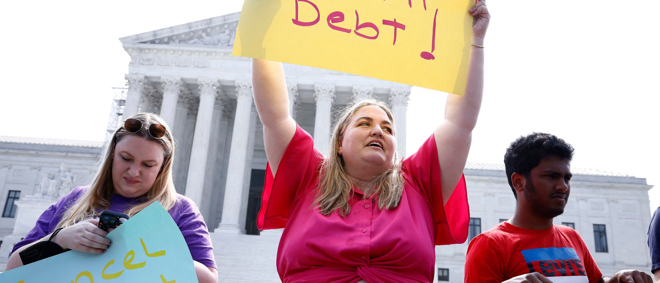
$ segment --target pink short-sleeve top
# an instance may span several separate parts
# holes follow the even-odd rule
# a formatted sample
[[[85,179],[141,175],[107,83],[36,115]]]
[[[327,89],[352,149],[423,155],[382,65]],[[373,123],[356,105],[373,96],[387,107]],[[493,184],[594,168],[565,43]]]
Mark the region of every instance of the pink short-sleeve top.
[[[405,183],[400,205],[393,209],[378,209],[378,198],[365,199],[363,194],[355,188],[353,196],[349,203],[351,207],[350,213],[342,218],[337,211],[328,216],[322,215],[314,201],[318,191],[319,169],[324,157],[313,148],[313,138],[299,127],[287,148],[278,168],[277,175],[273,176],[268,165],[261,207],[257,221],[260,230],[284,228],[277,254],[277,269],[282,282],[356,282],[363,280],[370,282],[432,282],[435,268],[435,245],[462,243],[468,236],[469,211],[465,181],[462,177],[447,204],[443,206],[439,163],[435,140],[432,135],[416,153],[404,160],[402,167]]]

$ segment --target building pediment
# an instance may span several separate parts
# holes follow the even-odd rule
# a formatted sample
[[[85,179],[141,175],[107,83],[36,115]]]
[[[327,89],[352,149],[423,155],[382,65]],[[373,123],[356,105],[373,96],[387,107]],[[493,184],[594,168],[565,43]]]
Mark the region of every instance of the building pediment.
[[[129,73],[143,75],[151,82],[156,82],[155,87],[160,94],[160,78],[164,76],[181,77],[186,83],[193,84],[189,88],[194,96],[199,96],[195,85],[199,77],[217,77],[224,81],[228,89],[233,88],[235,80],[251,80],[251,62],[249,58],[232,56],[232,51],[240,16],[240,12],[235,13],[174,26],[120,38],[123,48],[131,58],[129,65]],[[284,67],[289,79],[300,85],[304,97],[312,97],[314,92],[314,85],[320,82],[341,86],[366,85],[373,87],[374,91],[385,97],[389,95],[391,88],[399,88],[410,89],[408,86],[376,79],[363,77],[336,71],[285,63]],[[347,101],[352,97],[352,87],[343,92],[348,95]],[[234,95],[234,91],[229,90],[228,95]]]
[[[130,46],[147,44],[152,45],[160,45],[204,47],[215,48],[232,49],[240,16],[240,12],[235,13],[203,20],[170,27],[134,35],[119,39],[125,47]]]

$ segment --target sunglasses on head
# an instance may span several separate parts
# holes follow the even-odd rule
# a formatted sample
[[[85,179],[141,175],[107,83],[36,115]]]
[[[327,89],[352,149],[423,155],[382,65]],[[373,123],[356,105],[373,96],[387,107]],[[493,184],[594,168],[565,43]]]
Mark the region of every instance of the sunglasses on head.
[[[125,120],[124,125],[124,129],[129,132],[135,133],[139,132],[142,128],[143,124],[140,120],[130,118]],[[166,130],[164,126],[159,124],[151,124],[148,129],[149,135],[157,139],[162,138],[165,134]]]

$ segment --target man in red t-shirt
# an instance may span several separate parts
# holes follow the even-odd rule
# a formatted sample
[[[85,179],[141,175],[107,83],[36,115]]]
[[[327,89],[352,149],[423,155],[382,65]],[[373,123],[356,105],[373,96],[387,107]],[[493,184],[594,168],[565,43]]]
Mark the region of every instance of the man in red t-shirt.
[[[604,278],[584,242],[578,233],[569,227],[553,225],[553,218],[562,214],[570,194],[570,163],[574,150],[572,146],[553,135],[541,133],[535,133],[515,140],[507,150],[505,156],[505,164],[508,181],[517,200],[516,212],[512,218],[483,233],[472,240],[468,248],[465,269],[465,283],[516,282],[575,283],[620,282],[652,283],[651,277],[646,273],[636,270],[619,271],[612,278]]]

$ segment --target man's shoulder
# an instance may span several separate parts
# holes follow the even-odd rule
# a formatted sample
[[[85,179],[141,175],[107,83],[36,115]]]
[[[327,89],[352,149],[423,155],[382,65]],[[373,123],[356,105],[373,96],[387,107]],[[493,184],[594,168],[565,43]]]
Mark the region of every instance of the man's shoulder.
[[[515,236],[515,233],[506,229],[506,227],[504,223],[500,223],[494,227],[484,232],[477,236],[492,241],[496,242],[501,241],[505,241],[511,237],[511,236]]]
[[[581,239],[581,237],[577,231],[570,227],[563,225],[553,225],[554,229],[555,229],[560,232],[573,238],[577,238]]]

